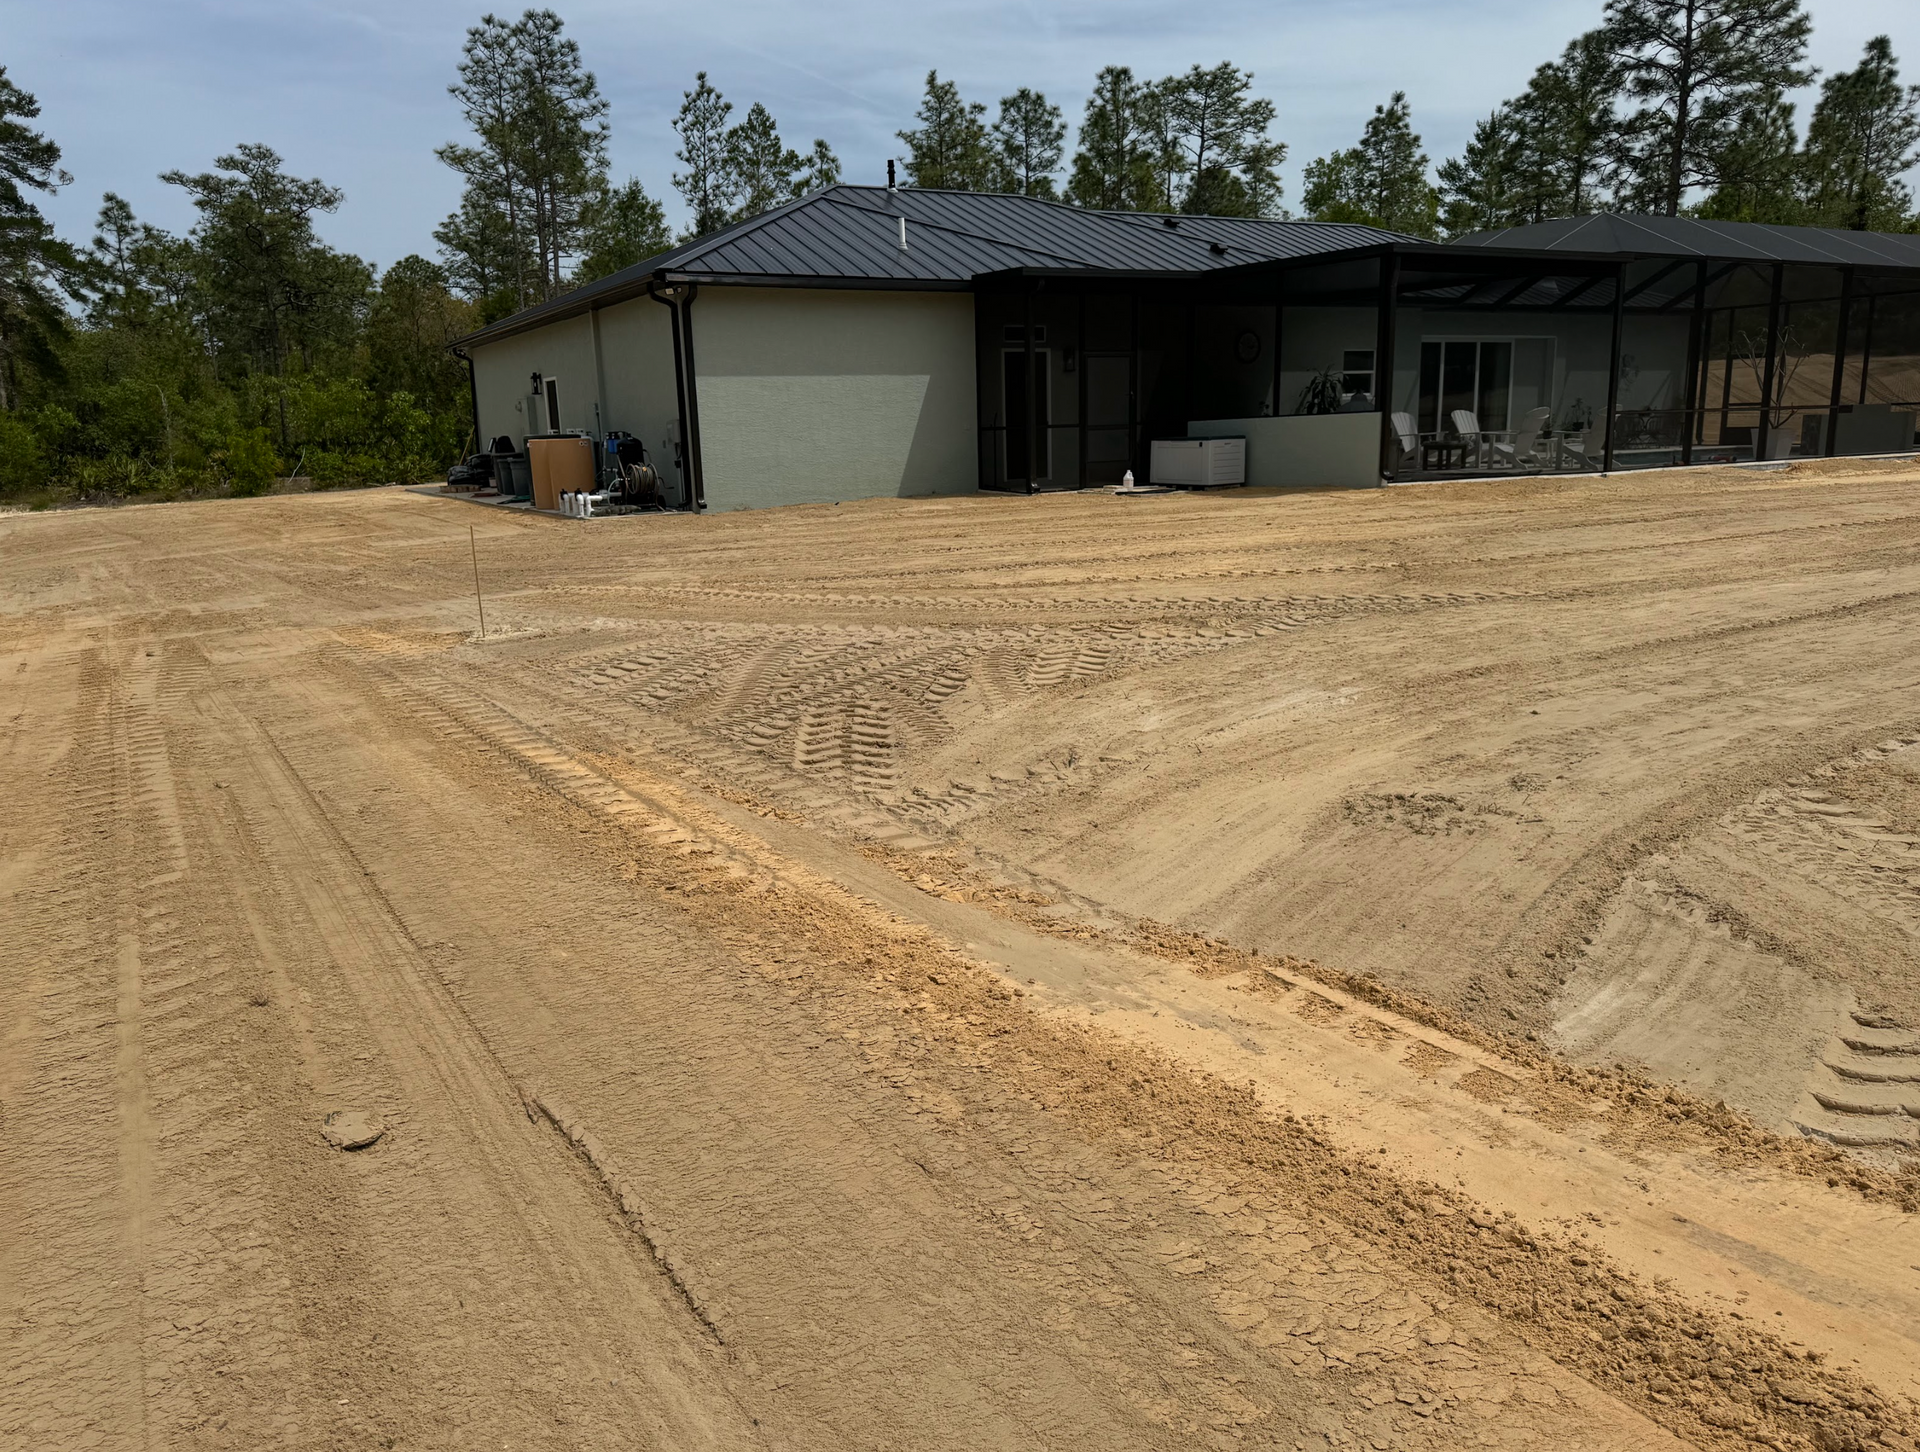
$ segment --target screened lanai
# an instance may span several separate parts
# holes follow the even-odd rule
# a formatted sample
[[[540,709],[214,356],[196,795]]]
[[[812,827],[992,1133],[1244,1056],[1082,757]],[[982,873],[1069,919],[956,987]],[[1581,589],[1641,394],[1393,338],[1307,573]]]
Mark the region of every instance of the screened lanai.
[[[1920,408],[1920,239],[1653,218],[1586,218],[1451,244],[1389,243],[1206,272],[1125,274],[1088,269],[1019,269],[974,279],[981,485],[1023,491],[1114,483],[1129,468],[1145,479],[1153,439],[1233,434],[1248,439],[1248,483],[1277,485],[1356,484],[1468,475],[1574,473],[1912,450]]]

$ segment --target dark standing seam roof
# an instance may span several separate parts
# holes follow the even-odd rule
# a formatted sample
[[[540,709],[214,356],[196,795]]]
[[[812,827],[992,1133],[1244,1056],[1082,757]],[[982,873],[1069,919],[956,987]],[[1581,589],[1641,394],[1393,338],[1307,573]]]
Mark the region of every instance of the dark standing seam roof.
[[[1449,245],[1487,246],[1548,252],[1563,251],[1867,266],[1920,267],[1920,235],[1859,232],[1850,230],[1717,221],[1665,216],[1605,214],[1552,221],[1474,234]]]
[[[977,276],[1021,268],[1194,273],[1415,239],[1363,225],[1212,217],[1164,218],[1158,214],[1099,212],[1017,195],[840,185],[827,188],[611,275],[480,330],[460,343],[482,342],[638,295],[656,280],[823,287],[965,289]],[[900,216],[908,218],[908,250],[899,249]]]

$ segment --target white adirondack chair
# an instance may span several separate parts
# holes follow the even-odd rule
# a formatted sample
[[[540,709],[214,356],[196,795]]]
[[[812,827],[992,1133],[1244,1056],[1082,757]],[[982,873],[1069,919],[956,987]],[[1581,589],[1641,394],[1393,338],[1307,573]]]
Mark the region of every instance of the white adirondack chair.
[[[1562,469],[1584,470],[1600,468],[1604,460],[1604,430],[1602,424],[1593,421],[1580,432],[1567,434],[1556,439],[1555,467]]]
[[[1475,412],[1464,409],[1451,411],[1450,418],[1456,435],[1469,443],[1468,456],[1463,462],[1472,467],[1489,467],[1493,461],[1492,452],[1495,442],[1505,437],[1503,433],[1482,431]]]
[[[1401,461],[1411,456],[1418,459],[1421,437],[1410,414],[1397,411],[1390,415],[1391,426],[1399,448]]]
[[[1545,467],[1552,453],[1542,448],[1543,438],[1551,416],[1550,408],[1540,407],[1529,411],[1523,418],[1518,428],[1512,431],[1510,439],[1496,437],[1491,445],[1492,457],[1496,466],[1514,469]]]

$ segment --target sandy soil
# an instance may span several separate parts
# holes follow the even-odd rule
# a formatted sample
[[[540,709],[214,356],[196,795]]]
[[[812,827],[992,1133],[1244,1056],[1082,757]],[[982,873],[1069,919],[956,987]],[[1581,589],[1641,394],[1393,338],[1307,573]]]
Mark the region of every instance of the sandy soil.
[[[1920,1418],[1920,657],[1920,469],[1846,465],[1297,496],[985,498],[588,522],[520,518],[398,490],[0,518],[0,1447],[1436,1448],[1915,1447]],[[471,526],[489,630],[476,633]]]

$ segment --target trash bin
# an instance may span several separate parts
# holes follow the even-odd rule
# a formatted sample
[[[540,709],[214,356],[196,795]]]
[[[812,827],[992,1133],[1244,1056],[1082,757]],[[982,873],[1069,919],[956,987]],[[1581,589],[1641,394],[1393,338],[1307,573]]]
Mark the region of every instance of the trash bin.
[[[495,468],[496,488],[501,495],[510,498],[531,498],[531,476],[527,456],[523,453],[495,455]]]

